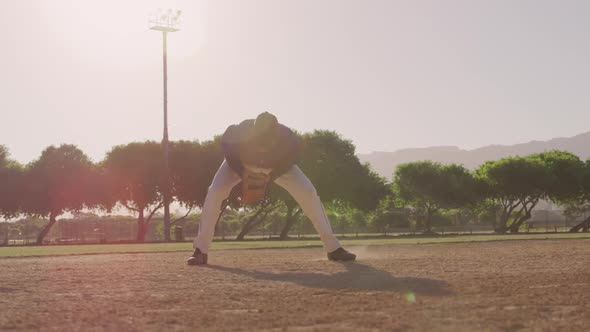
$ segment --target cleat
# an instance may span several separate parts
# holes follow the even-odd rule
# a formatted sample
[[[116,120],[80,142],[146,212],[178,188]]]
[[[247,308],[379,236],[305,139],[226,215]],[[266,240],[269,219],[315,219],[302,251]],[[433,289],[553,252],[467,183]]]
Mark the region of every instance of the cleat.
[[[207,264],[208,256],[207,254],[203,254],[200,250],[201,249],[196,248],[192,256],[187,259],[186,261],[187,265],[203,265]]]
[[[356,255],[351,253],[341,247],[332,252],[328,253],[328,259],[331,261],[355,261],[356,257]]]

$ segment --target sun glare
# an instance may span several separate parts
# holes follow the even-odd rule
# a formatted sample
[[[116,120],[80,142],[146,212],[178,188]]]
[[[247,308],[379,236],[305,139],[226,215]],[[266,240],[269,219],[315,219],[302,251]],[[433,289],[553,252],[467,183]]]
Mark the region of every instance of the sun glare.
[[[169,38],[169,46],[171,58],[183,58],[192,56],[196,54],[202,41],[202,26],[197,15],[198,6],[185,1],[109,1],[91,2],[69,1],[44,1],[40,3],[38,14],[46,27],[50,39],[68,52],[74,60],[89,62],[104,66],[115,66],[126,67],[141,66],[160,60],[158,51],[161,47],[161,41],[149,28],[148,19],[160,10],[182,10],[183,21],[179,28],[184,34],[179,33]]]

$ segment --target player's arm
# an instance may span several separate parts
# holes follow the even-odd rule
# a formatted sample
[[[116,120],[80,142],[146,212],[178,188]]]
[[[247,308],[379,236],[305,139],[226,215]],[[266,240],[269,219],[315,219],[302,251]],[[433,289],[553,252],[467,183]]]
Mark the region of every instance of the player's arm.
[[[231,168],[241,177],[243,173],[244,169],[243,163],[240,158],[240,145],[241,141],[239,135],[239,126],[233,125],[228,127],[222,136],[221,143],[225,159]]]
[[[286,127],[283,127],[278,144],[274,150],[274,157],[272,161],[272,171],[269,179],[274,180],[282,175],[290,169],[294,165],[300,161],[302,146],[300,138],[296,134]]]

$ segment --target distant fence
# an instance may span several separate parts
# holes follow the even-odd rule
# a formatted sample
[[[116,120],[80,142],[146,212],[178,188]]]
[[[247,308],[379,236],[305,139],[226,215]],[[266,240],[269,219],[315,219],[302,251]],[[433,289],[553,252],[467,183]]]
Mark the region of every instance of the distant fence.
[[[121,243],[134,242],[136,238],[137,226],[134,219],[108,220],[96,220],[80,221],[68,220],[59,220],[46,237],[45,243],[56,245],[79,244]],[[367,229],[339,229],[334,226],[334,231],[338,236],[347,237],[402,236],[418,235],[422,232],[407,228],[391,228],[378,232]],[[567,232],[579,221],[551,220],[542,221],[536,220],[524,224],[520,232],[525,233],[529,232],[542,233]],[[434,226],[433,231],[442,235],[457,234],[461,235],[470,234],[493,233],[493,227],[489,225],[471,224],[464,225],[442,226]],[[17,234],[13,233],[6,235],[8,223],[0,223],[0,245],[34,245],[36,241],[36,234]],[[250,232],[245,239],[278,239],[280,232],[280,226],[273,229],[265,229],[261,227]],[[312,225],[305,225],[301,227],[294,227],[289,234],[290,238],[301,238],[318,237]],[[157,231],[161,226],[161,220],[150,223],[145,242],[159,242],[163,240],[162,235]],[[228,230],[221,224],[217,227],[214,239],[219,240],[234,240],[238,232]],[[177,230],[180,241],[192,241],[197,234],[197,229],[183,229]],[[177,239],[174,227],[171,236],[172,240]]]

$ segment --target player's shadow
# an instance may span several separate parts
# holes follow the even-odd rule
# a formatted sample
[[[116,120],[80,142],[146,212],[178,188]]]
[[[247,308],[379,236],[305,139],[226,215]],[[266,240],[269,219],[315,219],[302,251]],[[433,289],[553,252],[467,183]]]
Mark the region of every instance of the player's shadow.
[[[438,296],[452,295],[453,294],[445,281],[433,279],[412,277],[396,277],[386,271],[380,270],[364,264],[356,262],[357,263],[343,263],[342,265],[346,267],[346,271],[333,273],[305,272],[280,272],[276,273],[212,265],[207,265],[212,269],[244,276],[256,279],[272,281],[288,282],[311,288],[364,290],[371,291],[387,291],[405,293],[412,293],[425,295]]]

